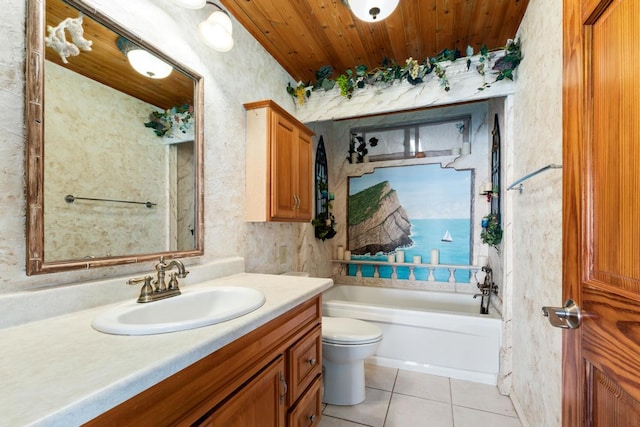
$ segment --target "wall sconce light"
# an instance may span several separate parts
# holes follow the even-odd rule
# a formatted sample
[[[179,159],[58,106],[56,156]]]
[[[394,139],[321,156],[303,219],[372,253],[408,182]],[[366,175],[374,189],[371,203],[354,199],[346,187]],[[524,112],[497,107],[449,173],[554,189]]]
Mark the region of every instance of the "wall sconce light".
[[[167,77],[173,69],[173,67],[158,58],[146,50],[136,45],[124,37],[119,37],[116,42],[119,49],[127,58],[131,66],[139,73],[147,77],[155,79],[162,79]]]
[[[199,24],[199,29],[202,39],[207,45],[215,50],[222,52],[227,52],[233,48],[234,42],[232,35],[232,23],[229,14],[222,7],[210,0],[174,0],[175,4],[188,8],[197,9],[209,4],[217,8],[206,20]]]
[[[378,22],[383,20],[389,16],[394,11],[400,0],[342,0],[345,5],[350,8],[354,15],[359,19],[366,22]]]

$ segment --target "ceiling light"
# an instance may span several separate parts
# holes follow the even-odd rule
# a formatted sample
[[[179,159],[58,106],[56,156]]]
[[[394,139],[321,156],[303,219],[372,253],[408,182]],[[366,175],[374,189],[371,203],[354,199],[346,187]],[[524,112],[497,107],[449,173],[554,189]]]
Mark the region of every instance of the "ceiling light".
[[[158,58],[144,49],[136,45],[123,37],[119,37],[117,40],[117,45],[120,51],[125,54],[131,66],[139,73],[147,77],[157,79],[162,79],[167,77],[173,69],[173,67]]]
[[[205,6],[206,2],[206,0],[174,0],[175,3],[180,6],[183,7],[191,9],[199,9]]]
[[[228,13],[215,3],[207,2],[209,4],[216,6],[219,10],[214,11],[207,20],[203,22],[198,26],[202,37],[206,44],[217,51],[224,52],[231,50],[234,44],[232,33],[232,23]]]
[[[378,22],[383,20],[389,16],[394,11],[400,0],[343,0],[343,3],[349,7],[355,16],[361,20],[368,22]]]

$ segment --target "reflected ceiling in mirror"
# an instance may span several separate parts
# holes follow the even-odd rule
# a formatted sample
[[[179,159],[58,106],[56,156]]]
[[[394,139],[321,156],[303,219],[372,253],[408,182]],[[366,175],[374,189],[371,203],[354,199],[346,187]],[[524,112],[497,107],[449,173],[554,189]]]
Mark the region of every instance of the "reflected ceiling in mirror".
[[[78,1],[47,0],[46,4],[29,0],[27,82],[27,274],[33,274],[138,262],[164,255],[170,257],[194,256],[203,254],[202,77],[140,39],[108,17],[91,10]],[[166,78],[151,78],[134,70],[125,55],[131,48],[140,49],[173,68]],[[123,39],[127,42],[128,49],[123,49]]]

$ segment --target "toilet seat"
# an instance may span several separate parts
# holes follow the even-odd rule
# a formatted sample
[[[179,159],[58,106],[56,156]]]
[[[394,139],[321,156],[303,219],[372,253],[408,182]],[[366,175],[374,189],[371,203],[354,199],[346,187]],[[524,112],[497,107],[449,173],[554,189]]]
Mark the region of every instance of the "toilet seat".
[[[350,318],[322,317],[322,342],[327,344],[348,345],[364,345],[378,342],[382,340],[382,331],[376,326],[370,323],[355,319]]]

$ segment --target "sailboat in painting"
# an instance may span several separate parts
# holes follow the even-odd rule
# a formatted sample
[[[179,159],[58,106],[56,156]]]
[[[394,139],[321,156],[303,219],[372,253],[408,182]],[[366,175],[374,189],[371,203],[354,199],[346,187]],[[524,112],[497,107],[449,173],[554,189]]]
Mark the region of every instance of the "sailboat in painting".
[[[444,235],[441,240],[441,241],[446,242],[453,242],[453,239],[449,231],[450,230],[446,230],[445,234]]]

